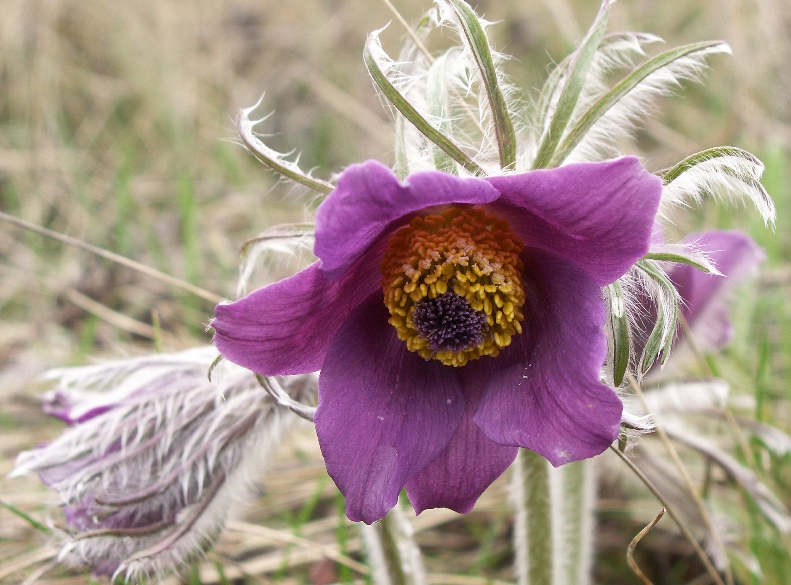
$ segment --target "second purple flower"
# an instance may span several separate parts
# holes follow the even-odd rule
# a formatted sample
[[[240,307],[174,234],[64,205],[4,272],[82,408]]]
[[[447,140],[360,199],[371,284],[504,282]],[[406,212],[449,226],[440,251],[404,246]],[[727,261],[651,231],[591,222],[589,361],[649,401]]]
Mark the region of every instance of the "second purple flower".
[[[217,349],[229,360],[266,376],[320,371],[316,429],[329,474],[347,498],[347,514],[352,520],[377,521],[396,503],[399,491],[405,486],[416,511],[439,506],[467,512],[487,486],[511,464],[520,446],[537,452],[556,465],[598,455],[618,436],[622,402],[599,377],[608,351],[603,327],[607,316],[600,289],[623,275],[647,250],[662,188],[661,180],[644,170],[634,157],[605,162],[572,164],[561,168],[485,178],[462,178],[435,171],[415,173],[401,183],[389,169],[373,161],[349,167],[317,212],[315,254],[320,260],[292,277],[256,291],[234,303],[217,306],[213,324]]]

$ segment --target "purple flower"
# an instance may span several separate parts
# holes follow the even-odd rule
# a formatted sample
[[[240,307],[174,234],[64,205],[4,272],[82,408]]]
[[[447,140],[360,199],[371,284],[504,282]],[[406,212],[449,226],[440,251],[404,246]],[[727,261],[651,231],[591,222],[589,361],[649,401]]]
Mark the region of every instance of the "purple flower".
[[[599,378],[607,352],[601,287],[621,277],[647,250],[661,191],[661,181],[644,170],[634,157],[605,162],[575,164],[555,169],[486,178],[461,178],[432,170],[411,175],[402,184],[387,167],[372,161],[349,167],[317,212],[315,254],[320,260],[294,276],[258,290],[236,302],[217,306],[213,324],[217,349],[229,360],[266,376],[321,370],[315,426],[329,473],[347,500],[347,516],[369,523],[381,518],[396,502],[399,491],[405,486],[416,511],[439,506],[468,512],[485,488],[511,464],[519,447],[530,448],[556,465],[600,454],[618,435],[623,403]]]
[[[764,258],[763,250],[747,235],[738,231],[720,231],[714,230],[698,234],[693,234],[684,239],[684,243],[694,243],[695,247],[707,253],[721,275],[707,274],[687,265],[678,265],[668,272],[668,276],[674,284],[682,301],[682,313],[693,332],[697,341],[703,349],[713,351],[719,350],[729,343],[733,335],[733,328],[728,313],[727,300],[733,284],[741,282],[755,274],[757,267]]]

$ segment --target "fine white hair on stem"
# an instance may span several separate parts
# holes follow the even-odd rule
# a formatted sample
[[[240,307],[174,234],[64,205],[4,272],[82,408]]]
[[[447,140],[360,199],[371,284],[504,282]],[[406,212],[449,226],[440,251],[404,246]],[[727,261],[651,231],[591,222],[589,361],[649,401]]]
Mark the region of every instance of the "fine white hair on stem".
[[[413,530],[399,503],[389,511],[381,521],[368,525],[360,522],[360,528],[368,561],[373,571],[373,580],[376,585],[427,585],[426,572],[420,551],[413,537]]]
[[[497,134],[496,114],[493,108],[505,108],[505,117],[511,122],[511,113],[522,110],[522,106],[516,99],[516,88],[508,81],[501,64],[510,58],[506,55],[496,51],[488,40],[487,32],[492,23],[475,15],[469,15],[476,22],[487,39],[485,43],[491,60],[491,66],[494,79],[489,79],[490,86],[484,78],[484,69],[491,70],[487,68],[487,64],[479,60],[481,56],[476,54],[476,50],[468,20],[465,25],[463,12],[451,0],[437,0],[436,4],[440,17],[440,24],[450,27],[460,40],[461,50],[456,69],[449,69],[449,73],[456,76],[456,84],[458,88],[455,93],[456,101],[461,101],[463,96],[472,98],[477,106],[475,125],[481,131],[480,142],[476,158],[487,165],[495,166],[500,156]],[[503,102],[497,105],[501,96]],[[513,127],[509,132],[516,133]]]
[[[276,151],[264,144],[255,132],[255,127],[269,117],[268,115],[258,120],[251,120],[250,116],[260,105],[263,100],[263,94],[253,106],[241,109],[237,118],[237,129],[242,142],[243,146],[261,162],[284,178],[289,179],[306,186],[320,193],[328,193],[334,188],[332,184],[311,176],[299,167],[299,155],[296,156],[294,161],[287,160],[290,153],[283,154]]]
[[[706,273],[714,275],[722,275],[711,257],[711,251],[705,249],[700,245],[699,240],[691,240],[691,241],[672,243],[652,243],[650,247],[649,253],[659,257],[663,256],[667,256],[669,261],[680,261]]]
[[[131,359],[99,365],[60,370],[51,374],[60,384],[47,398],[46,409],[74,425],[45,447],[19,454],[15,474],[34,472],[60,496],[71,534],[60,555],[67,562],[89,564],[97,574],[120,574],[131,580],[160,575],[201,555],[218,537],[234,505],[250,497],[251,487],[276,445],[298,418],[276,405],[251,373],[224,360],[214,368],[211,382],[207,375],[217,352],[210,346],[178,353]],[[287,377],[279,381],[295,399],[312,399],[316,385],[315,375]]]
[[[649,33],[611,33],[603,38],[595,54],[572,119],[576,119],[607,90],[606,77],[616,70],[633,66],[638,59],[645,56],[644,45],[662,42],[660,38]],[[550,73],[532,109],[530,130],[534,135],[521,137],[521,141],[529,145],[528,151],[534,156],[538,146],[538,142],[548,130],[567,78],[568,70],[573,54],[559,63]],[[529,168],[532,162],[531,157],[522,164]]]
[[[464,47],[454,47],[435,58],[410,44],[397,61],[391,58],[382,47],[380,29],[370,33],[366,45],[366,53],[393,87],[425,121],[434,131],[469,155],[486,170],[498,169],[498,147],[490,110],[481,89],[479,70],[470,51]],[[401,115],[395,112],[398,128],[396,149],[397,171],[402,176],[415,171],[438,168],[438,160],[446,172],[463,175],[471,173],[469,166],[450,161],[441,153],[437,157],[437,143],[410,124],[405,123]],[[438,24],[433,13],[430,18],[424,18],[416,34],[423,37]],[[506,98],[514,103],[510,87],[503,81],[500,86]],[[389,96],[378,87],[387,107],[393,107]],[[493,59],[498,63],[504,58],[494,52]],[[441,19],[440,23],[453,24],[453,20]],[[498,68],[498,79],[503,76]]]
[[[659,212],[661,216],[666,216],[670,209],[678,206],[687,207],[691,204],[699,205],[704,196],[711,196],[726,202],[749,201],[754,204],[766,224],[775,224],[775,209],[774,204],[760,181],[764,170],[764,165],[758,158],[743,150],[732,147],[718,147],[689,157],[665,173],[666,184],[663,189]]]
[[[553,505],[560,509],[559,520],[552,519],[556,524],[553,532],[557,545],[555,584],[589,585],[592,577],[593,551],[593,536],[595,527],[596,477],[594,460],[581,460],[560,467],[550,469],[550,481],[558,497],[553,499]],[[559,475],[559,482],[552,482],[552,475]]]
[[[427,57],[410,46],[401,53],[398,61],[391,58],[383,48],[380,35],[384,28],[370,32],[366,44],[366,51],[395,89],[405,97],[413,108],[419,112],[434,128],[441,128],[448,120],[434,120],[426,104],[426,82],[428,68],[430,64]],[[431,144],[425,136],[409,122],[401,124],[396,150],[404,159],[398,162],[405,168],[398,168],[400,174],[407,175],[417,171],[435,169]],[[403,116],[399,114],[382,92],[377,88],[384,103],[397,119],[403,120]]]
[[[617,146],[619,141],[632,135],[638,121],[643,121],[654,109],[655,102],[660,98],[669,96],[679,87],[682,81],[697,81],[706,66],[705,59],[711,55],[721,53],[730,54],[731,48],[725,43],[718,43],[690,53],[667,64],[651,73],[607,110],[587,132],[565,161],[569,162],[591,160],[599,160],[618,154]],[[603,82],[593,80],[585,102],[578,106],[574,119],[584,113],[594,100],[602,96]],[[593,78],[599,71],[593,70],[588,78]],[[602,72],[607,73],[606,68],[602,68]]]
[[[246,241],[241,248],[240,254],[239,281],[237,287],[237,296],[242,297],[249,292],[251,280],[257,269],[262,264],[268,264],[271,269],[266,272],[269,277],[275,276],[275,280],[283,265],[298,262],[305,256],[313,257],[312,252],[315,236],[315,226],[311,223],[277,225]]]
[[[372,54],[386,73],[394,72],[394,86],[407,95],[409,100],[419,111],[424,110],[425,117],[447,136],[453,135],[448,106],[444,75],[445,59],[433,58],[423,44],[428,36],[438,25],[437,8],[431,7],[413,29],[401,19],[407,29],[408,35],[399,53],[398,61],[392,61],[383,50],[377,33],[376,39],[378,46],[371,45]],[[456,172],[455,164],[444,152],[431,142],[399,112],[394,111],[396,122],[396,172],[402,177],[416,171],[440,168],[448,172]],[[442,165],[436,165],[439,159],[444,159]]]
[[[677,332],[681,301],[678,291],[669,279],[661,262],[643,259],[630,269],[620,280],[624,293],[624,303],[632,349],[630,357],[630,366],[636,369],[639,379],[658,360],[663,364],[668,355],[669,349]]]

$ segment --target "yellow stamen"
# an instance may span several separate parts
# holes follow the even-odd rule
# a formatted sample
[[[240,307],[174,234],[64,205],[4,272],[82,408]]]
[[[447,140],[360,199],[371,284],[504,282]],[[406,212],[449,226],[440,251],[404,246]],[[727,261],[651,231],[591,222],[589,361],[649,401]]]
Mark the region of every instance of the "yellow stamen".
[[[513,336],[522,333],[521,322],[524,318],[521,309],[526,299],[520,277],[524,268],[520,256],[523,246],[504,220],[473,207],[452,207],[439,214],[417,217],[397,231],[390,239],[381,264],[385,302],[391,314],[390,321],[410,351],[414,351],[426,359],[436,359],[449,366],[461,366],[484,355],[495,356],[511,343]],[[424,301],[434,299],[451,291],[465,299],[471,308],[487,315],[483,340],[477,345],[456,351],[431,349],[430,340],[421,336],[412,318],[416,306]]]

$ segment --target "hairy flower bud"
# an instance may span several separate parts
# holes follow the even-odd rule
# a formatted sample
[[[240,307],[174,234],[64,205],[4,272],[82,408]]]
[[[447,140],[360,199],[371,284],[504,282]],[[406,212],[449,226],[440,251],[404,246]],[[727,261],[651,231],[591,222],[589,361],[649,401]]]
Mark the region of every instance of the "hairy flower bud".
[[[18,455],[16,474],[34,472],[60,496],[71,536],[60,552],[63,559],[91,566],[96,574],[123,575],[128,579],[162,573],[197,557],[216,540],[234,504],[244,500],[270,454],[297,416],[278,406],[250,372],[223,361],[213,372],[213,381],[207,375],[216,354],[212,348],[200,348],[179,353],[157,355],[92,366],[53,371],[50,376],[58,380],[58,387],[45,398],[45,410],[73,425],[49,445]],[[311,375],[280,379],[297,399],[315,392],[315,379]]]

